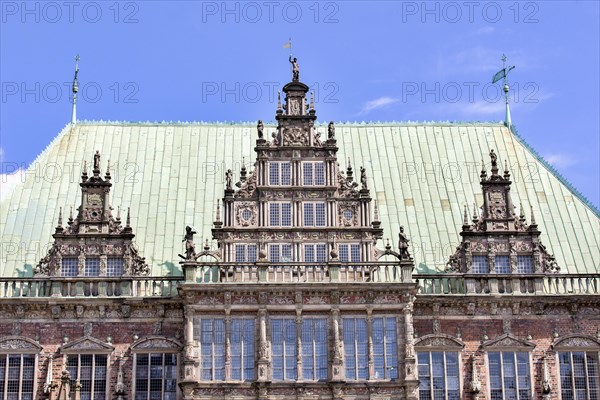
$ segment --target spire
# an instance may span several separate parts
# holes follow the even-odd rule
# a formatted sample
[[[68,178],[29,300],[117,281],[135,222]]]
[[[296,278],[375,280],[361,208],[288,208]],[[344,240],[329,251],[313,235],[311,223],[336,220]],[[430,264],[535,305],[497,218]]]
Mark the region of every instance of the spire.
[[[524,210],[522,202],[520,202],[520,210],[519,221],[523,223],[525,222],[525,217]]]
[[[311,91],[310,98],[310,111],[314,111],[315,107],[314,109],[315,104],[314,99],[314,91]]]
[[[277,113],[281,113],[282,112],[281,97],[281,91],[278,91],[277,100]]]
[[[509,180],[510,178],[510,173],[508,169],[508,163],[506,159],[505,160],[505,168],[503,177],[505,180]]]
[[[73,81],[72,86],[73,99],[72,102],[72,113],[71,124],[75,126],[76,120],[76,105],[77,101],[78,85],[78,80],[77,80],[79,68],[78,67],[78,63],[80,59],[79,55],[78,54],[75,58],[76,63],[75,68],[75,72]]]
[[[129,206],[127,210],[126,223],[126,227],[129,228],[130,228],[130,208]]]
[[[217,200],[216,215],[215,221],[217,222],[221,222],[220,209],[220,200]]]
[[[348,159],[348,163],[346,175],[347,175],[347,180],[350,182],[354,181],[353,180],[353,172],[351,164],[351,161],[349,157]]]
[[[84,160],[84,162],[82,174],[82,181],[85,182],[88,180],[87,167],[87,160]]]
[[[107,180],[107,181],[111,179],[110,170],[109,172],[110,164],[110,160],[108,160],[107,167],[105,175],[105,180]]]
[[[73,223],[74,222],[73,217],[73,207],[70,208],[70,213],[68,221],[68,225],[71,226]]]
[[[534,206],[530,205],[531,215],[531,221],[530,225],[532,226],[536,226],[537,225],[536,222],[534,214],[533,207]]]
[[[467,206],[468,205],[464,204],[464,215],[463,224],[464,226],[468,226],[469,225],[468,218]]]
[[[483,160],[482,161],[482,169],[480,175],[480,177],[482,181],[486,179],[487,177],[487,173],[485,168],[485,164]]]
[[[59,208],[58,226],[58,227],[62,227],[63,220],[62,211],[62,207]]]
[[[379,213],[377,200],[375,198],[374,205],[374,221],[379,221]]]
[[[507,68],[506,63],[507,57],[503,54],[501,59],[503,63],[503,68],[495,74],[491,83],[495,83],[503,78],[503,90],[505,94],[505,119],[504,123],[510,130],[512,127],[512,123],[510,113],[508,95],[509,91],[508,78],[508,74],[511,70],[515,68],[515,65]]]
[[[476,204],[474,202],[473,207],[473,212],[472,219],[473,223],[476,223],[478,220],[478,212]]]

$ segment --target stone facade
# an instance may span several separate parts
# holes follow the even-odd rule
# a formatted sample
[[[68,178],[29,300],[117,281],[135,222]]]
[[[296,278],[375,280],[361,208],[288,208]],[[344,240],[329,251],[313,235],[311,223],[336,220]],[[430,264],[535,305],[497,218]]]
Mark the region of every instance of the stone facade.
[[[196,248],[192,220],[185,231],[185,253],[179,255],[184,277],[149,277],[146,261],[133,245],[134,227],[111,214],[109,170],[100,177],[100,154],[95,154],[92,178],[84,168],[81,182],[82,200],[75,219],[71,213],[66,228],[60,214],[52,248],[38,264],[34,278],[1,278],[0,287],[0,400],[15,392],[22,399],[287,399],[497,399],[570,399],[569,382],[573,382],[588,399],[599,395],[598,356],[600,349],[600,274],[563,274],[549,251],[560,243],[543,246],[534,216],[529,223],[513,211],[509,168],[499,175],[497,155],[491,151],[491,175],[481,172],[484,203],[480,214],[476,206],[470,222],[466,208],[461,242],[443,274],[417,275],[409,249],[410,232],[400,231],[396,249],[388,242],[378,249],[382,234],[377,207],[369,192],[366,168],[361,166],[356,182],[351,164],[343,172],[338,165],[335,126],[330,122],[326,139],[315,132],[316,111],[294,60],[293,80],[283,88],[285,99],[276,109],[277,130],[266,136],[261,120],[257,124],[256,159],[252,172],[243,167],[235,184],[230,169],[225,173],[225,194],[217,204],[212,233],[219,246]],[[565,371],[576,364],[583,354],[584,380]]]

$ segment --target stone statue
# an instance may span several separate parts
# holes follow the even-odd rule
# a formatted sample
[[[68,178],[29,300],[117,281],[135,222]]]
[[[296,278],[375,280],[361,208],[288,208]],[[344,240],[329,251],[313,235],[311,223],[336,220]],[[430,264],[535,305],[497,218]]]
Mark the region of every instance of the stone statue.
[[[408,244],[409,240],[404,232],[404,227],[400,226],[399,240],[398,244],[399,252],[401,259],[406,259],[410,258],[410,256],[408,250]]]
[[[299,79],[299,68],[296,57],[292,58],[292,56],[289,57],[289,61],[292,65],[293,79],[293,81],[298,81]]]
[[[328,125],[328,139],[334,139],[335,137],[335,129],[333,121],[331,121]]]
[[[497,155],[495,154],[493,149],[492,149],[489,154],[491,159],[492,167],[492,168],[497,167]]]
[[[98,149],[94,155],[94,170],[99,170],[100,168],[100,154]]]
[[[258,133],[258,137],[259,139],[263,139],[263,132],[264,128],[262,120],[258,120],[257,129]]]
[[[360,168],[360,175],[361,185],[361,189],[367,189],[367,184],[366,171],[364,167],[362,165]]]
[[[226,175],[226,190],[232,190],[232,173],[231,169],[228,169],[226,172],[225,177]]]
[[[190,226],[186,226],[186,233],[184,238],[181,242],[185,242],[186,250],[186,260],[195,260],[196,253],[195,250],[195,245],[193,241],[193,237],[197,232],[193,230]]]

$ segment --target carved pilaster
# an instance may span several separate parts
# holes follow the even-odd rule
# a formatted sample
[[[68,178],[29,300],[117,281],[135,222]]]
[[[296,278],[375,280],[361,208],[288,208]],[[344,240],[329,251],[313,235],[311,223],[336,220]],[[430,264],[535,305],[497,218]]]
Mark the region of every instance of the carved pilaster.
[[[373,340],[373,322],[372,309],[368,307],[367,312],[367,316],[366,320],[367,324],[368,351],[368,362],[369,380],[374,379],[375,375],[374,357]]]
[[[267,312],[264,308],[258,311],[259,327],[258,371],[257,382],[266,382],[270,381],[271,356],[270,351],[270,344],[267,337]]]
[[[341,339],[340,331],[339,310],[333,309],[331,313],[333,345],[332,355],[333,353],[332,361],[331,380],[335,382],[345,381],[344,354],[343,342]]]

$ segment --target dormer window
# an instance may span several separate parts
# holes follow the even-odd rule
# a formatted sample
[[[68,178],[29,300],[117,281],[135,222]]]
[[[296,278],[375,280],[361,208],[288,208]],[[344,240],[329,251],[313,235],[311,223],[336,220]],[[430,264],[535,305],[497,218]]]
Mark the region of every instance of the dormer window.
[[[273,186],[291,186],[291,166],[289,161],[285,161],[277,162],[273,161],[269,163],[269,184]]]
[[[517,271],[518,273],[529,274],[534,272],[533,265],[532,256],[526,255],[520,255],[518,256],[517,257]]]
[[[100,259],[96,257],[86,257],[85,264],[85,276],[92,277],[96,277],[100,275]]]
[[[495,267],[496,273],[501,274],[511,274],[512,272],[510,264],[510,259],[508,255],[497,255],[495,258]]]
[[[488,256],[486,255],[475,255],[477,256],[473,256],[472,272],[475,273],[481,274],[485,274],[489,273],[489,269]]]
[[[302,162],[303,178],[303,186],[325,186],[325,173],[324,162],[321,161],[317,162]]]
[[[66,277],[74,277],[78,275],[78,259],[75,257],[66,257],[62,259],[61,272],[61,276]]]
[[[107,275],[110,276],[120,276],[124,274],[124,262],[123,258],[115,257],[109,257],[107,260]]]

